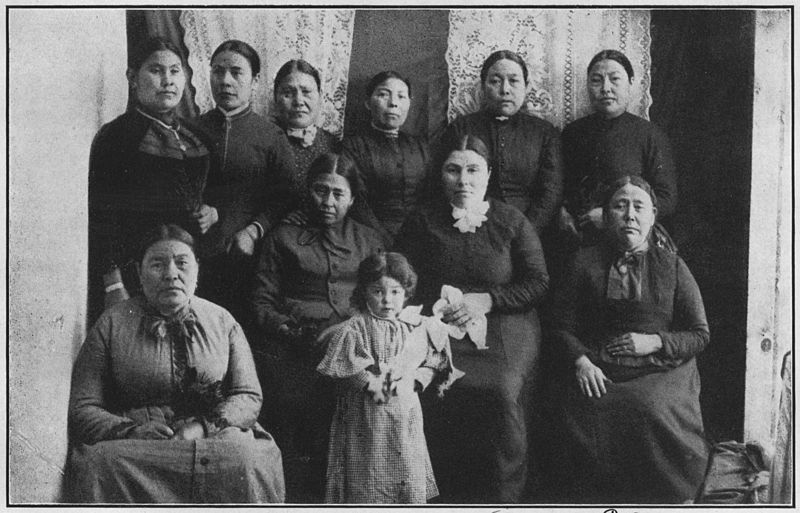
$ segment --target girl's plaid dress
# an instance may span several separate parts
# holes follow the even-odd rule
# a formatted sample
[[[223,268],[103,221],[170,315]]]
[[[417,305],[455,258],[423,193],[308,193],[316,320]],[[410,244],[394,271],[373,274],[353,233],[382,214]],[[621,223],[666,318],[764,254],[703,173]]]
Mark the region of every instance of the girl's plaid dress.
[[[327,353],[317,369],[320,373],[337,379],[337,408],[331,426],[326,489],[326,503],[424,503],[438,493],[424,435],[422,412],[418,396],[414,389],[414,380],[427,387],[437,370],[447,371],[450,361],[446,347],[439,351],[430,343],[422,322],[427,319],[418,315],[402,315],[411,309],[407,309],[396,319],[385,319],[363,312],[323,333],[322,337],[327,345]],[[370,368],[388,366],[408,369],[398,384],[397,395],[378,405],[365,390],[371,374]]]

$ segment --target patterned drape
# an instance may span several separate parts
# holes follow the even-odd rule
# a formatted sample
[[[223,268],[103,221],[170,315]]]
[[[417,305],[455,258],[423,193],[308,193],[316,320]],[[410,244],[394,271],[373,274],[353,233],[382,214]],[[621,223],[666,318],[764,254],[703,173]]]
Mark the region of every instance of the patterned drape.
[[[586,90],[586,67],[593,56],[602,49],[618,49],[631,60],[634,70],[633,96],[628,111],[647,119],[650,105],[650,12],[646,10],[534,9],[509,9],[477,10],[456,9],[450,11],[450,27],[447,60],[450,78],[448,119],[452,121],[456,116],[478,110],[482,102],[479,79],[480,68],[485,58],[494,50],[509,49],[521,55],[528,65],[530,88],[526,109],[560,127],[589,113],[590,107]]]
[[[334,133],[342,133],[353,29],[354,9],[232,9],[228,10],[187,10],[182,12],[180,20],[185,32],[184,40],[189,52],[189,63],[193,70],[192,85],[196,90],[195,100],[202,113],[214,108],[209,82],[211,55],[218,45],[228,39],[239,39],[252,45],[260,55],[262,67],[259,81],[252,100],[254,111],[269,116],[272,106],[274,76],[280,67],[286,60],[301,58],[309,62],[319,70],[322,78],[322,110],[318,125]]]

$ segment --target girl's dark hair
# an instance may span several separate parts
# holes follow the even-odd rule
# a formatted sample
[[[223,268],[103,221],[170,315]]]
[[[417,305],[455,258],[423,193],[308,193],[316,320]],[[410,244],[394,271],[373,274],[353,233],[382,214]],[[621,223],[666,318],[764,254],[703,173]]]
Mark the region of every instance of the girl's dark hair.
[[[158,51],[169,51],[175,54],[180,60],[184,68],[186,64],[183,52],[172,42],[160,37],[151,37],[142,42],[131,51],[128,58],[128,65],[129,69],[138,72],[141,67],[148,58],[154,53]]]
[[[388,80],[392,78],[400,80],[405,83],[408,89],[409,98],[412,94],[412,89],[409,80],[396,71],[388,70],[379,73],[372,77],[366,87],[366,96],[367,98],[371,97],[377,87]]]
[[[276,74],[273,85],[273,92],[275,100],[277,101],[278,95],[278,90],[281,82],[288,76],[295,71],[309,75],[313,77],[316,83],[318,92],[321,92],[321,79],[319,71],[314,66],[302,59],[292,59],[283,64]]]
[[[357,284],[351,297],[351,305],[361,310],[366,310],[366,291],[368,286],[384,277],[388,277],[397,281],[405,290],[407,299],[411,298],[415,291],[417,283],[417,275],[413,268],[404,255],[396,252],[381,252],[368,256],[360,263],[357,274]]]
[[[333,153],[326,153],[315,159],[308,170],[306,184],[309,189],[314,182],[320,175],[331,174],[337,174],[345,178],[348,182],[352,196],[356,197],[363,191],[363,187],[358,169],[355,163],[348,157],[344,155]]]
[[[632,81],[634,77],[634,73],[632,65],[630,61],[622,52],[611,49],[606,49],[596,54],[590,62],[587,68],[587,74],[590,74],[594,65],[603,60],[613,60],[619,63],[625,70],[630,81]]]
[[[610,207],[610,203],[617,191],[626,185],[630,184],[640,188],[649,194],[654,207],[658,206],[655,194],[649,183],[642,177],[635,175],[626,175],[603,185],[602,204],[604,211],[608,211]]]
[[[147,252],[154,244],[164,241],[178,241],[183,243],[190,247],[193,253],[196,257],[195,242],[193,236],[180,226],[173,224],[161,225],[148,232],[142,237],[140,246],[136,254],[136,261],[141,264]]]
[[[525,62],[519,54],[509,50],[498,50],[489,55],[483,63],[480,74],[481,84],[485,83],[487,78],[489,69],[497,62],[505,59],[510,60],[516,63],[521,67],[525,84],[528,85],[528,70]]]
[[[225,51],[229,51],[237,53],[243,57],[248,61],[251,68],[251,72],[254,77],[260,73],[261,67],[261,63],[260,58],[256,50],[249,44],[239,40],[231,39],[220,44],[213,53],[210,60],[213,63],[214,58],[220,53]]]

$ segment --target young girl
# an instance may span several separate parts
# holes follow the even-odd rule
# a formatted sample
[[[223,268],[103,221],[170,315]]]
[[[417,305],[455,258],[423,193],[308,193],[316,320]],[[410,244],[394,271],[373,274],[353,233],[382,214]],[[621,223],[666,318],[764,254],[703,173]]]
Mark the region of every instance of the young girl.
[[[416,287],[417,276],[403,254],[387,252],[369,256],[359,265],[357,286],[351,299],[360,312],[348,320],[331,328],[319,337],[327,344],[327,354],[317,368],[320,373],[335,378],[337,386],[337,409],[331,426],[326,491],[326,503],[423,503],[438,495],[423,430],[423,416],[417,392],[423,390],[439,372],[445,377],[458,374],[451,362],[448,343],[428,343],[437,330],[431,328],[437,321],[419,315],[419,307],[403,308]]]

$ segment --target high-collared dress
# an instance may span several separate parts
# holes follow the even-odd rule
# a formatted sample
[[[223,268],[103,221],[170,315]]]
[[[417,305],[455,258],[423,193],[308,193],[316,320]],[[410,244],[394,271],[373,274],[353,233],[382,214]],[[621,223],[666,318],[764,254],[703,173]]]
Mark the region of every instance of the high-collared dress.
[[[185,310],[173,320],[163,318],[139,295],[106,310],[90,331],[80,351],[73,370],[69,410],[69,429],[72,445],[68,483],[71,500],[78,502],[184,503],[283,502],[284,485],[280,451],[270,435],[255,423],[263,400],[250,349],[239,325],[225,309],[195,296]],[[180,423],[194,420],[204,424],[205,438],[190,441],[126,439],[129,432],[138,425],[155,420],[177,429]]]
[[[320,127],[313,127],[313,138],[305,136],[309,129],[297,131],[289,131],[287,127],[278,122],[287,137],[293,158],[292,162],[293,166],[290,175],[290,190],[293,200],[290,210],[304,207],[308,189],[307,182],[307,174],[312,162],[325,153],[335,153],[340,151],[340,141],[335,135]]]
[[[624,260],[607,245],[581,248],[566,268],[563,282],[555,292],[552,342],[560,349],[563,360],[561,399],[568,433],[561,455],[575,481],[574,502],[631,503],[680,503],[694,498],[705,472],[708,453],[699,401],[700,381],[695,358],[709,343],[709,330],[699,289],[683,260],[670,250],[651,244],[646,251]],[[660,335],[663,346],[658,352],[645,356],[612,357],[604,347],[615,337],[629,332]],[[600,398],[586,398],[575,381],[574,361],[585,354],[612,381],[606,384],[607,393]],[[619,275],[633,275],[627,286]]]
[[[393,134],[369,126],[353,136],[345,137],[342,143],[343,153],[353,159],[357,165],[366,189],[363,199],[366,207],[356,205],[353,213],[354,217],[366,224],[385,231],[392,237],[396,235],[407,215],[421,204],[424,198],[429,153],[427,142],[422,138],[410,135],[401,131]]]
[[[228,249],[235,234],[255,222],[261,236],[271,229],[290,207],[285,193],[289,188],[289,178],[293,165],[291,150],[280,128],[256,113],[248,105],[233,112],[226,112],[216,108],[202,115],[198,122],[212,143],[213,163],[204,194],[204,201],[218,210],[219,220],[202,238],[198,253],[202,263],[198,294],[231,310],[240,322],[246,322],[247,292],[252,285],[254,260],[230,255]]]
[[[575,121],[565,127],[562,136],[565,167],[564,199],[570,211],[578,215],[600,205],[601,185],[627,175],[643,177],[654,189],[660,216],[669,217],[674,212],[677,200],[676,170],[669,141],[664,133],[652,123],[631,113],[626,112],[615,118],[607,119],[595,113]]]
[[[209,141],[202,139],[199,129],[175,115],[168,124],[135,107],[100,128],[93,142],[90,155],[88,187],[89,217],[89,320],[94,321],[103,310],[103,276],[114,264],[123,270],[124,285],[133,294],[139,287],[133,261],[144,235],[160,224],[174,223],[179,225],[194,235],[200,236],[190,215],[203,204],[203,193],[209,170]]]
[[[432,460],[443,499],[449,502],[515,503],[521,500],[526,480],[528,455],[526,405],[537,366],[541,336],[539,320],[536,309],[546,294],[549,280],[539,239],[534,228],[519,210],[501,201],[490,200],[485,222],[472,233],[455,229],[451,206],[441,201],[411,214],[401,230],[395,248],[406,255],[419,276],[417,292],[414,299],[429,307],[438,299],[443,285],[453,286],[465,293],[488,293],[492,300],[492,309],[487,315],[486,349],[480,349],[468,336],[461,340],[452,340],[453,365],[465,373],[445,395],[443,400],[427,397],[423,404]]]

